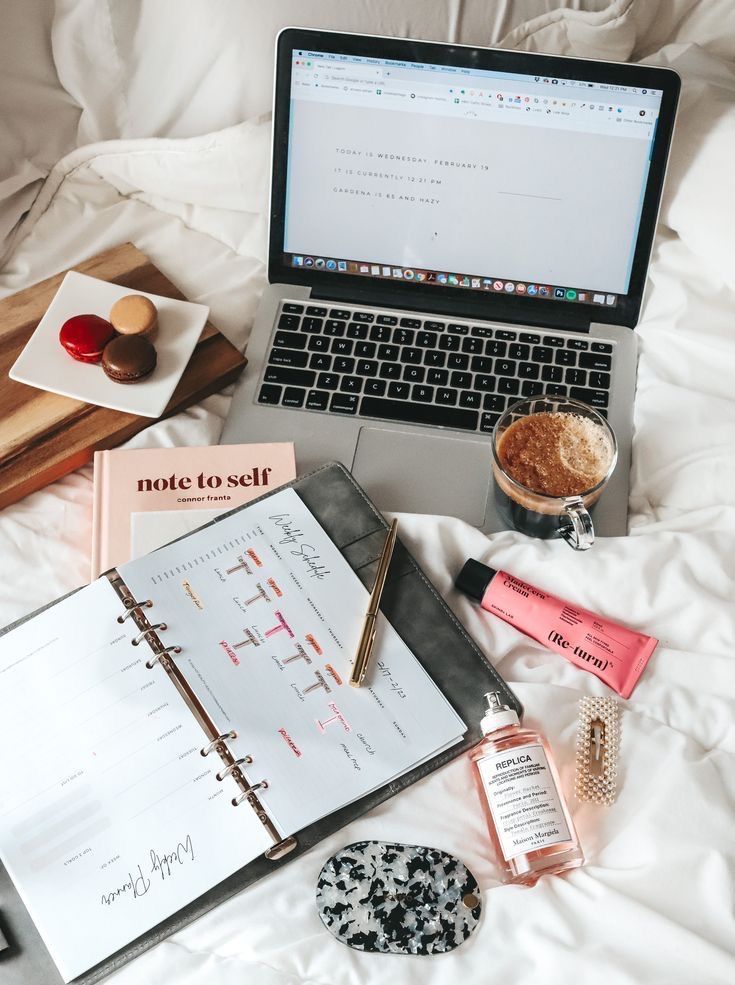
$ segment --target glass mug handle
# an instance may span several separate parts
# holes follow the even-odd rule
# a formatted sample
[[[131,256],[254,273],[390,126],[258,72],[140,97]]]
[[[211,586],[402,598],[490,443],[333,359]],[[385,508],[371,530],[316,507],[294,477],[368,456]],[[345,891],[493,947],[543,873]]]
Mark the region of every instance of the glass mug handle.
[[[565,504],[564,510],[560,517],[561,533],[564,538],[573,549],[581,551],[589,549],[594,543],[594,531],[591,517],[581,500],[575,500]]]

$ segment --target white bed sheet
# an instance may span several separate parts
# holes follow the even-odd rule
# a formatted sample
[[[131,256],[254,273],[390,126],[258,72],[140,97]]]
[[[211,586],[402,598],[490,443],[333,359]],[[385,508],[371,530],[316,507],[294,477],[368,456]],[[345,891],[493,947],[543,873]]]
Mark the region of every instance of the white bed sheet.
[[[636,407],[630,537],[600,540],[587,555],[575,555],[563,544],[531,541],[509,531],[488,538],[451,517],[402,516],[402,536],[448,601],[526,706],[526,721],[548,734],[571,792],[577,700],[584,694],[609,694],[601,683],[481,612],[452,589],[452,578],[467,557],[476,557],[662,639],[623,714],[619,799],[609,810],[572,804],[588,863],[567,877],[543,879],[534,889],[500,887],[466,760],[457,760],[115,973],[113,985],[229,985],[247,980],[262,985],[379,985],[388,980],[425,985],[502,980],[510,985],[553,985],[575,981],[720,985],[735,981],[733,909],[735,766],[735,657],[735,424],[732,266],[721,260],[733,243],[732,187],[719,185],[734,149],[732,129],[718,127],[735,103],[728,59],[735,44],[735,16],[721,4],[662,3],[658,21],[648,5],[625,1],[607,14],[548,15],[511,35],[510,44],[583,54],[611,51],[666,60],[685,75],[686,95],[672,162],[673,175],[651,268],[651,288],[639,329],[642,346]],[[128,239],[145,251],[192,300],[210,304],[213,321],[239,346],[245,343],[264,278],[267,121],[255,121],[207,136],[184,140],[110,141],[80,149],[60,162],[35,203],[16,248],[0,274],[0,294],[4,296],[106,247]],[[335,942],[322,927],[313,904],[316,875],[329,853],[363,836],[423,843],[458,853],[479,879],[486,909],[479,932],[454,955],[429,959],[361,955]],[[87,467],[0,513],[1,623],[17,617],[83,582],[88,572],[92,471]],[[135,445],[201,444],[217,440],[229,397],[218,395],[136,437]]]

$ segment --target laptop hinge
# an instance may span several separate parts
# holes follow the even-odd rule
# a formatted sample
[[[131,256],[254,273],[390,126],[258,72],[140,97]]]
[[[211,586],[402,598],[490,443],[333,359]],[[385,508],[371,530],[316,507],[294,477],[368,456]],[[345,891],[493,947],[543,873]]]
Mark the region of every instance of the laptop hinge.
[[[502,298],[492,295],[493,303],[486,308],[475,298],[470,300],[454,289],[447,289],[448,298],[439,297],[430,301],[424,298],[397,297],[395,293],[382,291],[371,281],[369,287],[363,287],[333,285],[328,291],[317,287],[312,288],[310,296],[315,299],[336,302],[341,301],[369,306],[408,310],[472,320],[496,321],[533,327],[589,333],[591,325],[591,318],[571,304],[554,305],[550,302],[538,301],[539,308],[547,304],[552,310],[542,313],[546,316],[540,319],[538,310],[527,311],[517,310],[502,303]]]

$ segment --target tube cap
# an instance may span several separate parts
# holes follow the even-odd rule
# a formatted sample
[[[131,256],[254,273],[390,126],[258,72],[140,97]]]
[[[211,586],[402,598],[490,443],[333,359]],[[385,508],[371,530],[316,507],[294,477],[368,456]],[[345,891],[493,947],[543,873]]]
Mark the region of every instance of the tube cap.
[[[458,574],[455,581],[455,587],[480,603],[490,582],[498,571],[474,559],[469,559]]]

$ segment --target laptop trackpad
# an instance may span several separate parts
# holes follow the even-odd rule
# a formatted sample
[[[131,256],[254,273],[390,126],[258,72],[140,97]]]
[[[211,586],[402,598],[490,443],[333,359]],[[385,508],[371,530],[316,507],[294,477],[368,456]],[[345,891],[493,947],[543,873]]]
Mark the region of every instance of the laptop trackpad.
[[[458,436],[444,437],[369,427],[361,427],[352,468],[354,476],[381,510],[392,512],[411,512],[455,516],[477,527],[483,526],[491,474],[491,451],[488,443],[465,440]]]

